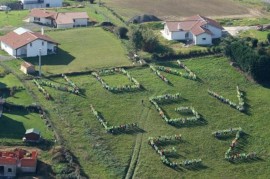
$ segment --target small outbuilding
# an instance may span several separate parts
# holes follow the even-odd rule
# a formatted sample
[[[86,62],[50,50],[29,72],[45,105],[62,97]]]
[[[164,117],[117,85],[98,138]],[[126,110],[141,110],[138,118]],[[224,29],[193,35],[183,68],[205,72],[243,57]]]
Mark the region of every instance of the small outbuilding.
[[[32,128],[31,129],[27,129],[23,138],[23,141],[28,142],[40,142],[42,138],[41,139],[41,134],[39,130]]]
[[[21,65],[20,69],[23,73],[28,74],[36,73],[35,72],[35,66],[32,64],[28,62],[26,62],[24,61]]]

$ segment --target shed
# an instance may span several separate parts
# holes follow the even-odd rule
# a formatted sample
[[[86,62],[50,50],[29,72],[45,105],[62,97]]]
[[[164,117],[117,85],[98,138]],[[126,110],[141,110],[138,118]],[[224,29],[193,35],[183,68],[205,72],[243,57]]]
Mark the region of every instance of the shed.
[[[24,141],[29,142],[40,142],[41,138],[41,134],[39,130],[32,128],[31,129],[27,129],[23,138]]]
[[[35,66],[32,64],[28,62],[24,62],[21,64],[21,68],[20,69],[23,73],[28,74],[35,73]]]

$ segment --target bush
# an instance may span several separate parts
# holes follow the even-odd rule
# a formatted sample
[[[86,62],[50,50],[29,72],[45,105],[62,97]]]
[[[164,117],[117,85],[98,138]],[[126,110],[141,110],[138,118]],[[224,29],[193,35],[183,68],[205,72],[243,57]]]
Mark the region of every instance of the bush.
[[[127,38],[128,29],[125,27],[117,27],[114,29],[114,33],[121,39]]]

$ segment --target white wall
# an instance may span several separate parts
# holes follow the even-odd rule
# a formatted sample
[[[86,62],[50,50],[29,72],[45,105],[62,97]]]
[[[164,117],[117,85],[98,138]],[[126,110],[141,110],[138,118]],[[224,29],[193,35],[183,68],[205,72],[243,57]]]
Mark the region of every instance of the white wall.
[[[186,40],[185,34],[188,32],[184,31],[178,31],[176,32],[172,32],[172,40]]]
[[[9,46],[2,42],[1,43],[1,49],[5,51],[10,55],[15,57],[16,56],[15,52],[16,53],[14,49],[13,49]]]
[[[69,24],[57,24],[57,28],[60,29],[73,28],[73,23]]]
[[[39,22],[38,20],[34,20],[36,19],[32,16],[30,16],[29,19],[30,22],[36,22],[41,23],[47,25],[51,25],[52,24],[52,20],[50,19],[44,18],[40,18]]]
[[[45,8],[48,3],[49,7],[62,7],[63,0],[44,0],[44,3],[42,3],[28,4],[26,3],[30,1],[38,2],[38,0],[21,0],[24,5],[24,7],[22,8],[26,9],[41,8]]]
[[[47,5],[45,4],[50,4],[50,7],[62,7],[63,0],[44,0],[45,7]]]
[[[213,26],[209,25],[207,25],[207,29],[209,29],[212,33],[212,35],[213,33],[212,38],[220,38],[222,35],[222,30]]]
[[[33,42],[27,44],[27,57],[34,57],[39,55],[39,49],[41,49],[41,55],[47,55],[47,41],[41,40],[42,39],[38,39],[34,41]],[[44,42],[44,45],[42,45],[42,42]],[[30,44],[32,43],[32,47]]]
[[[193,36],[195,45],[211,45],[212,43],[212,36],[206,33],[203,33],[197,36]],[[205,41],[204,39],[205,37]]]
[[[75,20],[74,25],[77,26],[87,26],[88,22],[88,19],[86,18],[82,19],[73,19]]]
[[[164,38],[166,38],[168,40],[172,40],[171,35],[172,35],[168,28],[166,24],[164,26],[164,30],[161,31],[162,34]]]

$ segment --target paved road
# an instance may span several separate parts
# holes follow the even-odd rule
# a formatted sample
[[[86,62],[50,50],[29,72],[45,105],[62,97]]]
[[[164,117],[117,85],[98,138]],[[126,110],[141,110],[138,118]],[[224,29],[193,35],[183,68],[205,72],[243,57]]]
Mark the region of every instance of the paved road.
[[[239,35],[237,34],[241,31],[245,31],[253,29],[256,29],[256,26],[236,26],[234,27],[223,27],[230,35],[234,36]]]

